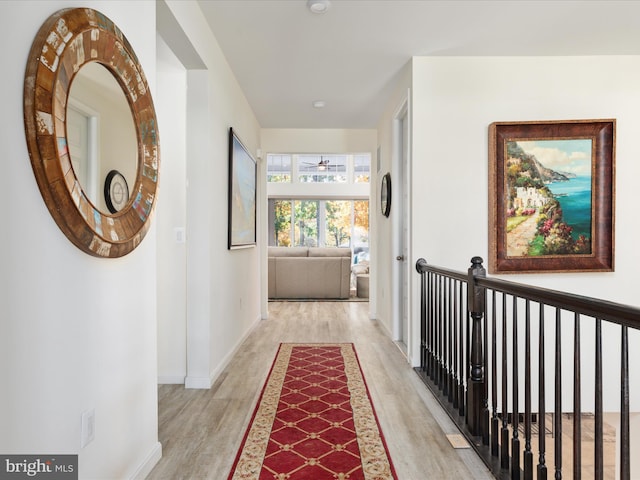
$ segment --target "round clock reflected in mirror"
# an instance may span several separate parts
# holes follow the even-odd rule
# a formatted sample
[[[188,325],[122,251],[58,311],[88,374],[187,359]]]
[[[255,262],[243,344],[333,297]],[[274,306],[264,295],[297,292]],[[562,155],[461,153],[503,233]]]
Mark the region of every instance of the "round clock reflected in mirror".
[[[129,189],[125,178],[121,173],[116,170],[111,170],[108,174],[105,180],[104,193],[106,205],[110,213],[114,214],[122,209],[127,204],[129,197]]]

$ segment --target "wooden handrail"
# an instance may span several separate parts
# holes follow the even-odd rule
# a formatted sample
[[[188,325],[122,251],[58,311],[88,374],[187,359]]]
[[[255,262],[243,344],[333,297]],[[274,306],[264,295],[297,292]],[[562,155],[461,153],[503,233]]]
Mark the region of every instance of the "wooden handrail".
[[[527,298],[532,301],[577,312],[581,314],[597,318],[606,317],[608,321],[640,330],[640,308],[596,298],[513,282],[491,277],[485,277],[476,279],[476,285],[481,288],[496,290],[523,298]],[[429,271],[459,280],[467,280],[467,274],[457,271],[428,264],[425,259],[421,258],[416,262],[416,270],[421,274]]]

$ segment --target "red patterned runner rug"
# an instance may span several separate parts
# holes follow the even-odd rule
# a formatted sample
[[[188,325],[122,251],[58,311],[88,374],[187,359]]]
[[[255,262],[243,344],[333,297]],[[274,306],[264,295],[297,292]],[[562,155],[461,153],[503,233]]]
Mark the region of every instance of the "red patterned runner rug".
[[[228,479],[322,480],[326,479],[353,480],[378,480],[397,479],[379,426],[353,344],[281,344],[279,350]]]

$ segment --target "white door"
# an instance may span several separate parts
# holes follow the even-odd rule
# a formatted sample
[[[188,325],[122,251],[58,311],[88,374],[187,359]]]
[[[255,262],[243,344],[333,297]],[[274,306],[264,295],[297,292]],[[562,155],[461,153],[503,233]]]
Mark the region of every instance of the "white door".
[[[67,138],[70,157],[74,172],[80,183],[85,189],[88,184],[88,117],[81,112],[71,107],[67,109]]]
[[[89,108],[76,102],[70,102],[66,112],[67,138],[69,153],[74,172],[87,196],[98,209],[105,210],[103,200],[99,193],[99,176],[98,171],[99,165],[98,140],[99,116]]]

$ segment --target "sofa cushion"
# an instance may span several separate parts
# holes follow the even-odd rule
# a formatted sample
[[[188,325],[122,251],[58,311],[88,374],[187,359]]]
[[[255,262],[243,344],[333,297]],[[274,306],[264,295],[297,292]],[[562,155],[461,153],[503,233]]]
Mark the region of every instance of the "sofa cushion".
[[[308,247],[268,247],[268,257],[308,257]]]
[[[351,257],[351,248],[327,247],[310,247],[308,250],[308,257]]]

